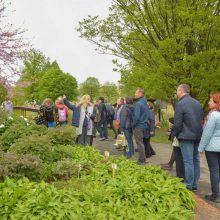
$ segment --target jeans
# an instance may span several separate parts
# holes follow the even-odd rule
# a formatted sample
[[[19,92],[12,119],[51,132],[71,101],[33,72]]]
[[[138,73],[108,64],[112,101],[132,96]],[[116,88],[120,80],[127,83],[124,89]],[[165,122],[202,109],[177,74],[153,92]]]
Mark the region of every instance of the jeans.
[[[129,150],[125,151],[125,155],[127,158],[131,158],[134,154],[134,150],[133,137],[132,139],[133,134],[132,129],[125,129],[124,132],[124,134],[128,143],[128,149]]]
[[[196,188],[198,187],[198,183],[200,176],[200,162],[198,149],[199,143],[200,142],[196,141],[180,140],[180,146],[183,158],[185,170],[185,183],[188,189],[192,190],[190,189]]]
[[[55,128],[56,127],[56,123],[54,122],[48,122],[48,128]]]
[[[97,129],[100,135],[100,138],[103,138],[108,139],[108,133],[107,126],[107,122],[99,122],[98,125]]]
[[[211,183],[212,195],[213,197],[218,198],[219,196],[219,191],[220,173],[220,152],[212,152],[206,151],[206,158],[207,160],[210,173],[210,179]]]
[[[177,177],[178,177],[184,180],[185,178],[185,174],[184,165],[181,149],[178,147],[174,147],[173,150],[174,150],[176,165],[176,173]]]
[[[140,128],[134,128],[133,133],[134,131],[134,135],[136,142],[138,150],[138,162],[140,163],[144,163],[146,162],[145,151],[143,140],[144,136],[144,129]]]

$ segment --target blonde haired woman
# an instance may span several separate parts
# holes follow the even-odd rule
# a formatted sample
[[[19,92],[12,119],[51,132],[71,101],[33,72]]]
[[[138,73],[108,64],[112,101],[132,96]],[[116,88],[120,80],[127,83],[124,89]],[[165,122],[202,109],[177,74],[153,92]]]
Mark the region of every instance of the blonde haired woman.
[[[93,127],[94,125],[93,120],[95,119],[96,113],[96,112],[93,105],[91,104],[91,100],[89,95],[83,95],[80,102],[77,106],[73,104],[72,104],[67,100],[66,96],[63,96],[64,103],[67,107],[73,111],[73,115],[72,124],[75,128],[76,126],[76,134],[78,135],[78,139],[77,143],[83,146],[85,146],[90,145],[92,136],[93,134]]]

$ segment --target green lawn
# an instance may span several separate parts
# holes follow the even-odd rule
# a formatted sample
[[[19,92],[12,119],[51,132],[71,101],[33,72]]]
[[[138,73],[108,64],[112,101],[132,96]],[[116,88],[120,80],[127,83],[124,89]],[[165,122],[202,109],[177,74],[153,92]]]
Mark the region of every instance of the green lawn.
[[[163,127],[159,129],[156,129],[156,134],[154,138],[153,136],[152,140],[151,138],[152,142],[161,143],[170,144],[170,140],[169,142],[167,134],[166,131],[167,133],[167,128]]]

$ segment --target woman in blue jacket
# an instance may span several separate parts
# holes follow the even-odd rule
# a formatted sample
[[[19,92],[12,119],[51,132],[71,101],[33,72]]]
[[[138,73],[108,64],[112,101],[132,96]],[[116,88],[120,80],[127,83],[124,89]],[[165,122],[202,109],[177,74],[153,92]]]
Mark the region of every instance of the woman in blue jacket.
[[[209,101],[210,112],[205,123],[201,141],[199,147],[199,152],[202,154],[205,150],[206,158],[207,160],[210,173],[210,178],[211,184],[212,194],[206,196],[206,199],[213,202],[220,203],[219,185],[220,179],[220,93],[215,94],[211,95],[210,102]]]
[[[64,103],[67,107],[73,111],[73,115],[72,124],[75,128],[76,126],[76,133],[78,137],[77,139],[77,143],[83,146],[85,146],[90,145],[92,136],[93,136],[93,130],[94,122],[93,122],[96,116],[96,112],[94,106],[91,104],[89,95],[84,95],[81,99],[81,103],[80,101],[79,105],[74,105],[69,102],[66,97],[67,96],[62,97],[64,98]]]

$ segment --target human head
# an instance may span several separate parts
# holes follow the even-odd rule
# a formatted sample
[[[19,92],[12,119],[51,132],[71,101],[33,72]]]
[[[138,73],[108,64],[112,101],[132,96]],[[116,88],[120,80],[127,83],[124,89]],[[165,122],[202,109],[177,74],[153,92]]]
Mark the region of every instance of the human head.
[[[138,88],[135,93],[135,98],[139,98],[144,97],[145,91],[144,93],[144,89]]]
[[[133,104],[133,99],[130,97],[125,97],[124,102],[125,100],[125,104]]]
[[[9,101],[10,99],[10,97],[6,97],[6,101]]]
[[[52,99],[48,98],[47,98],[43,101],[43,105],[47,107],[48,106],[53,105],[53,103]]]
[[[190,93],[190,86],[187,84],[182,84],[178,86],[177,90],[177,94],[178,98],[180,98],[186,95],[189,95]]]
[[[99,97],[98,103],[99,102],[100,103],[104,103],[105,100],[104,97]]]
[[[89,95],[83,95],[80,102],[81,105],[86,106],[90,104],[91,99]]]
[[[152,102],[148,101],[148,104],[147,102],[149,109],[153,109],[154,108],[154,104]]]
[[[220,111],[220,93],[214,93],[216,94],[211,94],[210,97],[209,106],[211,110],[215,109],[219,111]]]
[[[124,98],[118,98],[117,101],[117,105],[124,105]]]
[[[58,97],[55,102],[56,105],[59,105],[64,104],[63,98],[62,97]]]

